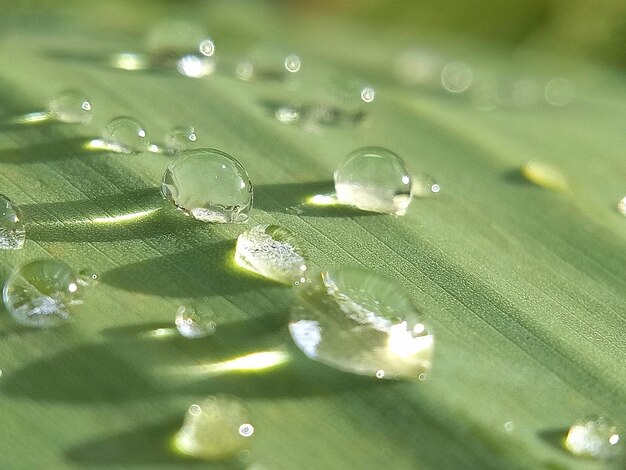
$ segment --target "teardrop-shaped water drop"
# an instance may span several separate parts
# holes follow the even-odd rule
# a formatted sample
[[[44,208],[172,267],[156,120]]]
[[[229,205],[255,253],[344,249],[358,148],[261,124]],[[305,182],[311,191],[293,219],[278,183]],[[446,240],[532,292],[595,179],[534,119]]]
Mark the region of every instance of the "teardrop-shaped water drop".
[[[354,206],[362,210],[399,215],[405,214],[411,201],[412,191],[412,178],[403,161],[398,155],[388,149],[377,147],[365,147],[350,153],[334,174],[336,195],[339,203]]]
[[[186,414],[183,425],[174,437],[173,444],[175,450],[182,454],[207,460],[221,460],[233,457],[246,448],[249,444],[248,439],[254,434],[254,426],[250,423],[247,406],[237,398],[225,395],[215,395],[207,398],[190,406]]]
[[[403,378],[419,381],[420,375],[430,371],[434,343],[433,336],[419,319],[418,311],[406,294],[396,283],[361,269],[344,268],[321,273],[320,277],[297,292],[296,305],[292,308],[289,330],[296,345],[310,358],[348,372],[386,379]]]
[[[107,123],[103,132],[103,139],[108,149],[114,151],[122,153],[138,153],[146,150],[148,143],[146,137],[146,132],[144,126],[134,118],[122,116],[113,119]]]
[[[88,97],[82,92],[75,90],[65,90],[51,100],[48,105],[48,112],[51,118],[61,122],[88,125],[91,121],[93,117],[93,112],[91,103]]]
[[[15,320],[24,325],[35,327],[50,327],[57,326],[71,320],[72,316],[71,311],[73,305],[82,303],[80,296],[83,285],[78,281],[79,277],[76,272],[63,262],[55,260],[37,260],[25,264],[15,269],[5,284],[3,291],[3,300],[6,307]]]
[[[305,275],[307,268],[307,264],[305,252],[299,240],[292,232],[285,228],[277,225],[258,225],[244,232],[238,237],[234,259],[239,266],[272,280],[290,285],[297,285],[305,281]]]
[[[161,192],[164,198],[170,200],[182,211],[200,221],[218,223],[246,222],[248,213],[252,206],[253,198],[252,184],[245,169],[235,158],[217,149],[203,148],[182,151],[179,156],[171,162],[164,174],[161,186]]]
[[[0,194],[0,250],[15,250],[23,248],[25,241],[25,228],[22,219],[20,208],[15,204],[6,196]]]

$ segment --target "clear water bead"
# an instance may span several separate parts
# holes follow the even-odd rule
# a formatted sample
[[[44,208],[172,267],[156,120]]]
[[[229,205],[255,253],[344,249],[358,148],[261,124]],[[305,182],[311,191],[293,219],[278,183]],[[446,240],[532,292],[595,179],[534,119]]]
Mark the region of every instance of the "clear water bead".
[[[0,250],[15,250],[23,248],[25,241],[25,228],[22,219],[21,212],[18,206],[12,203],[10,199],[0,193]]]
[[[216,395],[205,399],[198,403],[190,406],[186,414],[183,425],[174,437],[173,443],[175,450],[186,455],[207,460],[222,460],[234,457],[248,446],[248,438],[253,435],[254,428],[249,422],[247,408],[241,401],[234,397],[223,395]]]
[[[170,130],[166,136],[165,143],[166,150],[171,154],[175,154],[193,147],[197,140],[197,136],[193,127],[175,127]]]
[[[73,305],[82,303],[80,296],[83,285],[76,273],[65,263],[55,260],[36,260],[23,265],[15,269],[5,284],[3,291],[3,300],[6,307],[15,320],[24,325],[35,327],[50,327],[57,326],[71,320],[71,309]]]
[[[122,153],[138,153],[146,150],[148,143],[146,139],[146,132],[144,126],[134,118],[124,116],[115,118],[108,122],[104,129],[103,138],[110,150],[116,151]]]
[[[583,419],[576,422],[570,427],[564,442],[565,447],[572,453],[578,456],[602,459],[610,459],[615,457],[619,452],[620,435],[616,426],[607,419],[603,417],[594,416]]]
[[[48,114],[54,119],[61,122],[88,125],[91,121],[93,117],[92,105],[90,101],[82,92],[74,90],[67,90],[62,92],[51,100],[48,105]]]
[[[441,187],[435,178],[427,174],[418,174],[413,177],[412,193],[414,197],[430,197],[437,194],[441,191]]]
[[[179,156],[170,163],[162,178],[161,191],[163,197],[173,202],[180,210],[202,222],[225,223],[238,223],[246,221],[253,202],[253,190],[247,172],[237,160],[224,152],[216,149],[204,148],[198,148],[181,152]]]
[[[401,158],[390,150],[378,147],[365,147],[350,153],[334,174],[335,186],[338,203],[354,206],[362,210],[399,215],[404,215],[411,201],[412,191],[412,178]]]
[[[430,370],[434,343],[433,337],[419,319],[418,311],[404,291],[391,281],[363,270],[345,268],[323,273],[309,285],[297,292],[296,303],[291,312],[289,330],[296,345],[310,358],[345,371],[385,379],[396,379],[400,378],[419,380],[421,375]]]
[[[214,333],[216,329],[216,323],[212,321],[209,314],[198,314],[192,306],[181,305],[176,312],[175,325],[181,336],[192,339],[206,337]]]
[[[242,233],[238,238],[234,258],[236,263],[243,268],[275,281],[290,285],[297,285],[305,281],[305,275],[307,268],[305,252],[301,246],[301,243],[291,231],[278,225],[258,225]]]

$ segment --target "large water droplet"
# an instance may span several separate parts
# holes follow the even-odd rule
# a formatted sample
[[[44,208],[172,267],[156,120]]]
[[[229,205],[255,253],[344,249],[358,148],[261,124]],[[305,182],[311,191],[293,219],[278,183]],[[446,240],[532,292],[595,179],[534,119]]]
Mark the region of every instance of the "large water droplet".
[[[433,337],[420,321],[418,311],[404,291],[391,281],[360,269],[340,269],[322,273],[319,279],[298,291],[296,303],[292,310],[289,328],[292,337],[297,346],[310,358],[349,372],[381,378],[403,378],[419,380],[420,375],[430,370],[434,342]]]
[[[184,337],[194,339],[208,336],[214,333],[216,329],[216,323],[212,320],[212,316],[208,313],[199,314],[192,306],[181,305],[176,312],[175,325],[179,333]]]
[[[86,125],[90,123],[93,117],[92,105],[90,101],[82,92],[74,90],[67,90],[62,92],[51,100],[48,105],[48,112],[50,117],[61,122],[70,123],[76,123]]]
[[[4,195],[0,194],[0,250],[15,250],[23,248],[25,241],[25,229],[22,220],[21,212],[18,206],[12,203],[12,201]]]
[[[65,263],[55,260],[36,260],[23,265],[15,269],[5,284],[3,291],[4,304],[15,320],[24,325],[36,327],[50,327],[57,326],[70,320],[72,306],[81,303],[80,292],[83,285],[80,281],[78,275]]]
[[[147,147],[146,132],[144,127],[138,120],[128,117],[117,117],[108,122],[104,130],[103,137],[108,149],[123,153],[137,153],[145,151]]]
[[[576,422],[570,427],[564,442],[566,449],[578,456],[602,459],[610,459],[614,457],[619,453],[620,447],[620,436],[616,426],[607,419],[603,417],[594,416],[583,419]]]
[[[242,402],[234,397],[223,395],[217,395],[205,399],[198,403],[190,406],[187,412],[182,426],[175,436],[173,442],[175,450],[183,454],[198,458],[209,460],[221,460],[234,457],[248,446],[248,440],[253,434],[254,428],[249,421],[247,408]]]
[[[390,150],[377,147],[365,147],[352,152],[339,167],[334,174],[336,192],[339,203],[354,206],[363,210],[400,215],[404,215],[411,201],[412,189],[412,179],[402,159]]]
[[[252,186],[247,173],[241,164],[235,159],[226,153],[216,149],[199,148],[181,152],[179,157],[172,161],[163,176],[161,190],[163,197],[172,201],[179,209],[200,221],[220,223],[243,222],[248,218],[248,213],[252,206],[253,198]]]
[[[174,127],[167,133],[165,141],[165,145],[167,152],[174,154],[190,149],[196,144],[197,136],[193,127]]]
[[[247,230],[238,237],[234,259],[238,265],[248,270],[275,281],[291,285],[299,284],[305,281],[306,264],[305,253],[301,246],[301,243],[293,233],[284,227],[273,225],[260,225]]]

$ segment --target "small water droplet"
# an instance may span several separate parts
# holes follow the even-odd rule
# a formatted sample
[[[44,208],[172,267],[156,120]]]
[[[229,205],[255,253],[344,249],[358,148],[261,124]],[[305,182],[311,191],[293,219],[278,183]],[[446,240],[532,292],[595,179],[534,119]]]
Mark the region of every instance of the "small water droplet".
[[[337,197],[339,203],[353,206],[363,210],[400,215],[404,215],[411,201],[412,191],[412,179],[402,159],[390,150],[377,147],[365,147],[350,153],[334,174],[335,186]]]
[[[545,87],[544,94],[547,103],[554,106],[564,106],[570,103],[574,99],[575,93],[575,88],[573,83],[568,79],[560,77],[556,77],[550,80],[549,80]]]
[[[247,447],[249,437],[254,433],[254,428],[249,422],[248,411],[245,405],[237,398],[224,395],[217,395],[205,399],[198,403],[190,406],[186,414],[183,425],[174,437],[173,442],[174,449],[182,454],[208,460],[221,460],[235,456]]]
[[[618,203],[617,208],[620,213],[626,215],[626,197],[625,195]]]
[[[247,173],[243,167],[235,158],[217,149],[203,148],[182,151],[179,156],[170,163],[162,178],[161,191],[163,197],[171,201],[183,212],[203,222],[226,223],[240,223],[246,221],[253,202],[253,189]]]
[[[348,372],[388,379],[402,378],[417,379],[430,369],[434,342],[433,337],[419,320],[418,311],[409,298],[394,282],[363,270],[345,268],[323,273],[308,286],[296,292],[296,303],[292,309],[289,330],[296,345],[310,358]],[[423,325],[416,329],[415,325]]]
[[[91,121],[93,117],[92,105],[90,101],[82,92],[75,90],[67,90],[62,92],[51,100],[48,105],[48,112],[51,118],[61,122],[88,125]]]
[[[216,329],[216,324],[212,319],[212,314],[208,313],[198,314],[194,308],[186,305],[181,305],[176,312],[175,325],[179,333],[184,337],[193,339],[206,337],[214,333]]]
[[[37,260],[22,265],[15,269],[5,284],[3,291],[4,304],[15,320],[24,325],[35,327],[51,327],[56,326],[71,320],[71,306],[82,303],[79,296],[81,286],[78,281],[79,276],[65,263],[55,260]]]
[[[238,237],[234,259],[237,264],[243,268],[275,281],[290,285],[299,284],[306,281],[305,275],[307,268],[306,256],[299,240],[292,232],[285,228],[277,225],[258,225],[244,232]]]
[[[206,38],[200,42],[198,48],[200,53],[206,57],[210,57],[214,55],[215,51],[215,45],[213,41],[209,38]]]
[[[419,174],[413,176],[412,190],[413,197],[429,197],[437,194],[441,191],[441,187],[434,177],[430,175],[426,174]]]
[[[297,123],[300,118],[301,112],[298,106],[290,105],[282,105],[277,108],[275,112],[275,116],[278,121],[283,123],[290,124]]]
[[[452,93],[461,93],[467,90],[471,86],[473,79],[473,73],[470,66],[461,62],[454,62],[446,65],[441,72],[441,82],[444,89]]]
[[[0,250],[15,250],[23,248],[25,241],[25,228],[22,219],[21,211],[17,205],[12,203],[10,199],[0,193]]]
[[[197,135],[193,127],[175,127],[170,130],[166,136],[165,143],[166,150],[171,154],[175,154],[193,147],[197,141]]]
[[[568,189],[568,183],[564,175],[555,167],[547,163],[535,161],[529,161],[522,169],[522,175],[531,182],[539,186],[556,191],[564,191]]]
[[[584,457],[588,457],[602,459],[610,459],[615,457],[619,453],[620,447],[620,435],[615,425],[606,418],[597,416],[593,416],[577,421],[570,427],[564,442],[565,448],[575,455]]]
[[[124,116],[115,118],[108,122],[103,131],[103,139],[106,144],[106,148],[121,153],[138,153],[146,150],[148,143],[146,137],[146,132],[144,126],[138,121],[132,118]]]
[[[299,57],[299,56],[292,54],[288,55],[285,59],[284,64],[286,70],[291,73],[295,73],[299,71],[301,67],[301,61]]]
[[[78,284],[85,287],[89,287],[93,286],[98,283],[99,276],[97,272],[90,268],[84,268],[79,271],[76,279]]]
[[[178,72],[183,75],[192,78],[201,78],[213,74],[215,70],[215,62],[210,58],[191,54],[181,57],[177,62],[176,67]]]
[[[375,89],[369,86],[366,86],[361,89],[360,96],[362,101],[366,103],[370,103],[374,101],[375,97]]]
[[[513,431],[514,427],[514,423],[512,421],[508,421],[504,423],[504,430],[508,432],[509,432]]]

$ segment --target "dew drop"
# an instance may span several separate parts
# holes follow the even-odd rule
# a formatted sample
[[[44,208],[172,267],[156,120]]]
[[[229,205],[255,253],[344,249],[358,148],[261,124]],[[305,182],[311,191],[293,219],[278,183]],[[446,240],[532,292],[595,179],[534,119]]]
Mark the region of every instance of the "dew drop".
[[[92,105],[90,101],[82,92],[75,90],[67,90],[62,92],[51,100],[48,105],[48,112],[51,118],[61,122],[88,125],[91,121],[93,117]]]
[[[430,197],[437,194],[441,192],[441,187],[435,178],[430,175],[426,174],[419,174],[414,176],[413,175],[412,191],[413,197]]]
[[[148,143],[146,139],[146,132],[144,126],[138,121],[129,117],[117,117],[108,122],[104,129],[103,135],[103,139],[108,149],[122,153],[138,153],[146,150]]]
[[[282,105],[277,108],[275,112],[275,116],[278,121],[282,123],[288,124],[292,124],[296,123],[300,120],[301,112],[298,106],[290,105]]]
[[[412,179],[402,159],[390,150],[378,147],[365,147],[350,153],[334,174],[335,186],[338,202],[342,204],[354,206],[362,210],[399,215],[404,215],[411,201],[412,191]]]
[[[620,447],[620,435],[616,426],[606,418],[597,416],[593,416],[577,421],[570,427],[564,442],[565,448],[575,455],[583,457],[588,457],[608,460],[614,457],[619,453]]]
[[[234,259],[237,264],[243,268],[275,281],[291,285],[300,284],[306,281],[305,275],[307,268],[306,254],[299,240],[291,231],[283,227],[275,225],[258,225],[244,232],[238,237]]]
[[[288,55],[285,59],[284,64],[286,70],[291,73],[295,73],[299,71],[301,67],[301,61],[299,57],[299,56],[291,54],[292,55]]]
[[[192,78],[201,78],[213,74],[215,70],[215,62],[211,58],[189,54],[191,55],[186,55],[178,59],[176,66],[178,72],[182,75]]]
[[[197,458],[209,460],[221,460],[234,457],[248,446],[248,438],[254,433],[254,428],[249,421],[247,408],[240,400],[234,397],[223,395],[215,395],[207,398],[196,404],[191,405],[187,412],[182,427],[173,438],[173,447],[179,453]]]
[[[467,90],[471,86],[473,79],[473,73],[471,68],[467,64],[460,62],[454,62],[446,65],[441,72],[441,82],[444,89],[452,93],[461,93]]]
[[[163,197],[173,202],[180,210],[196,219],[204,222],[225,223],[240,223],[246,221],[253,202],[253,190],[247,172],[237,160],[224,152],[216,149],[204,148],[198,148],[181,152],[179,156],[170,163],[162,178],[161,191]]]
[[[3,300],[6,307],[15,320],[24,325],[43,328],[57,326],[71,320],[71,310],[73,305],[82,303],[80,296],[82,286],[79,281],[80,277],[65,263],[55,260],[37,260],[22,265],[15,269],[5,284],[3,291]]]
[[[23,248],[25,241],[25,228],[22,219],[21,211],[17,205],[12,203],[10,199],[0,193],[0,250],[17,250]]]
[[[197,136],[194,127],[174,127],[167,133],[165,141],[165,146],[168,153],[175,154],[193,147],[197,141]]]
[[[406,294],[392,281],[360,269],[345,268],[324,272],[308,286],[296,292],[296,302],[291,312],[289,330],[296,345],[310,358],[347,372],[387,379],[401,378],[415,380],[420,379],[420,375],[430,371],[434,341],[433,337],[421,323],[417,309]]]
[[[176,312],[175,325],[178,331],[183,337],[193,339],[206,337],[214,333],[216,329],[216,323],[211,319],[212,315],[207,313],[202,314],[198,314],[194,308],[186,305],[181,305]]]
[[[200,42],[198,48],[200,53],[206,57],[210,57],[214,55],[215,51],[215,45],[213,41],[209,38],[206,38]]]

